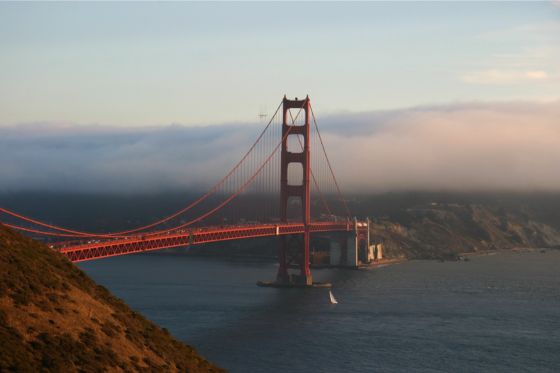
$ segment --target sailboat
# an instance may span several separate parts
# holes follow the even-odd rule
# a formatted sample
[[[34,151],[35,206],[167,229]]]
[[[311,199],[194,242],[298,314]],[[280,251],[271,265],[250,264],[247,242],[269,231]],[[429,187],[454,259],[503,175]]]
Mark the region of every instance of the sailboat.
[[[338,304],[338,303],[333,294],[331,290],[329,290],[330,303],[333,304]]]

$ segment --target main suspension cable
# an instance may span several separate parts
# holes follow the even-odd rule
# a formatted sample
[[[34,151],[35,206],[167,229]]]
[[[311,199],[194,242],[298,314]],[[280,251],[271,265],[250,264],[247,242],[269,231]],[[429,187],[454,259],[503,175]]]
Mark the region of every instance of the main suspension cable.
[[[322,147],[323,152],[325,156],[329,169],[334,181],[339,197],[343,204],[347,213],[347,217],[350,218],[352,216],[345,199],[344,198],[339,187],[338,183],[331,164],[327,154],[326,151],[317,123],[313,110],[312,106],[310,105],[312,115],[314,124]]]
[[[4,208],[0,207],[0,212],[4,213],[25,221],[48,228],[64,232],[71,233],[77,236],[90,237],[102,237],[113,238],[122,237],[130,233],[138,232],[157,226],[170,220],[188,211],[215,193],[243,163],[256,146],[267,131],[277,114],[283,102],[281,102],[266,126],[253,144],[238,163],[217,183],[205,194],[187,206],[166,217],[147,225],[128,230],[109,233],[97,233],[73,230],[55,225],[42,222],[38,220],[27,217]]]

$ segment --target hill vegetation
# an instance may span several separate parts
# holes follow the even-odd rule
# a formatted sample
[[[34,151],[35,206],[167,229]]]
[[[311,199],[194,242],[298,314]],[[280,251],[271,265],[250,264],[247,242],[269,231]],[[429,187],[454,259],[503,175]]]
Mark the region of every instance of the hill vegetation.
[[[44,245],[15,233],[0,224],[0,371],[35,372],[99,372],[103,371],[140,372],[220,372],[224,371],[202,358],[193,348],[176,340],[164,329],[158,327],[133,310],[103,287],[98,285],[79,269],[65,258]]]
[[[391,257],[426,259],[456,259],[462,253],[467,253],[501,249],[555,247],[560,245],[560,230],[550,225],[537,221],[529,213],[481,205],[434,202],[404,209],[393,215],[393,219],[387,218],[376,219],[370,226],[372,240],[384,243],[385,255]]]

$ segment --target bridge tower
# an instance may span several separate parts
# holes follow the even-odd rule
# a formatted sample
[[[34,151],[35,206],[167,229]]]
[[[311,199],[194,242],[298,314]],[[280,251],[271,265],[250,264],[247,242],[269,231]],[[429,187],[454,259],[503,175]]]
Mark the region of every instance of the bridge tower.
[[[302,100],[289,100],[284,95],[283,104],[283,117],[282,132],[281,161],[280,218],[282,222],[287,222],[288,218],[287,214],[289,201],[292,196],[301,199],[302,212],[301,216],[304,225],[303,246],[297,253],[289,249],[286,235],[280,237],[279,258],[279,268],[277,278],[278,283],[286,283],[295,282],[308,285],[312,285],[312,275],[309,267],[310,255],[310,234],[309,230],[310,218],[310,175],[311,171],[310,148],[310,100],[308,96]],[[301,164],[303,173],[300,185],[290,185],[288,181],[288,166],[292,163]],[[288,148],[289,137],[303,136],[303,152],[291,152]],[[303,125],[298,125],[290,122],[289,109],[301,109],[305,116]],[[291,264],[298,264],[300,272],[298,276],[290,277],[288,269]]]

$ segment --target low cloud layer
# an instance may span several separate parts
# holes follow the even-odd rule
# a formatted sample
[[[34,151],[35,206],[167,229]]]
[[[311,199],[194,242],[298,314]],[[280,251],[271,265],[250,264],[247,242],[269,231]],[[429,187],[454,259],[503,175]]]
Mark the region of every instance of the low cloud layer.
[[[318,119],[331,160],[342,186],[346,191],[437,190],[461,191],[484,190],[560,190],[560,101],[545,103],[511,102],[507,103],[479,103],[448,105],[397,110],[338,114]],[[185,127],[177,125],[153,128],[116,128],[100,126],[80,126],[68,124],[35,123],[15,126],[0,127],[0,191],[42,190],[88,192],[130,192],[137,193],[186,188],[203,188],[218,180],[243,154],[261,130],[262,126],[237,124],[202,127]]]

